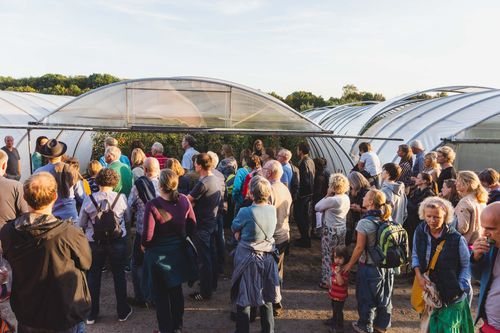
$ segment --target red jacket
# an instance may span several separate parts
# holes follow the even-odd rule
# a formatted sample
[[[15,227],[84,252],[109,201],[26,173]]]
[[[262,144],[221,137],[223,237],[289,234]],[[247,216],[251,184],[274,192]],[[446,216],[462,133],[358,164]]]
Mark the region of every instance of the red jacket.
[[[348,272],[335,273],[337,272],[335,270],[337,266],[338,265],[332,264],[331,269],[332,273],[331,282],[331,286],[329,290],[329,295],[332,300],[340,301],[344,301],[347,298],[348,294],[348,279],[349,275]],[[337,284],[335,280],[335,278],[337,274],[341,274],[341,276],[344,282],[342,285]]]

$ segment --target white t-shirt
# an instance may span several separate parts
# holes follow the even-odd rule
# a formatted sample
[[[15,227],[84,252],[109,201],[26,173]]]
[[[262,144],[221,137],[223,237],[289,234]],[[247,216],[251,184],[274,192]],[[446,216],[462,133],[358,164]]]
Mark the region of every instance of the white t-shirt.
[[[332,227],[337,228],[346,227],[346,215],[348,214],[350,207],[350,201],[348,195],[344,194],[322,198],[315,206],[315,210],[318,212],[323,212],[324,216],[325,224]]]
[[[379,175],[382,171],[381,164],[379,159],[376,153],[375,153],[371,151],[370,152],[366,152],[362,154],[359,161],[364,163],[364,170],[366,170],[372,176]]]

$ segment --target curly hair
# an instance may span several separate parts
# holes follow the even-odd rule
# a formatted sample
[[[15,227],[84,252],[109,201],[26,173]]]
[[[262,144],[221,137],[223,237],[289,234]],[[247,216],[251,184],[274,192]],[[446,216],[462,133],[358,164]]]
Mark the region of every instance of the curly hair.
[[[101,186],[112,187],[112,188],[116,187],[119,182],[120,178],[119,174],[115,171],[111,169],[107,168],[104,168],[100,170],[96,176],[95,181],[97,185]]]
[[[451,203],[447,200],[436,196],[431,196],[433,197],[428,197],[420,204],[418,212],[420,219],[425,221],[425,208],[439,208],[443,210],[445,214],[444,223],[449,224],[452,222],[454,214],[454,209]]]
[[[331,175],[329,181],[329,185],[330,189],[332,189],[335,194],[342,194],[346,193],[349,189],[349,182],[348,178],[344,175],[340,173],[336,173]]]

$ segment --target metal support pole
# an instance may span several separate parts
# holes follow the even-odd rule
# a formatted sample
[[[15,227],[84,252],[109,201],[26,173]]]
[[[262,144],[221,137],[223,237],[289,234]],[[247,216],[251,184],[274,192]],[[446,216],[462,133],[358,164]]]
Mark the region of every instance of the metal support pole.
[[[33,174],[33,166],[32,162],[31,145],[31,130],[29,127],[27,130],[28,152],[29,156],[30,169],[30,173]]]

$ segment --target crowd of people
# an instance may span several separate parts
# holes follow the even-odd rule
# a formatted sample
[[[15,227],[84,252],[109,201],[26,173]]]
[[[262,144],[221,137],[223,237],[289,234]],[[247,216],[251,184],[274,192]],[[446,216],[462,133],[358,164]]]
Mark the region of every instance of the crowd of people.
[[[368,141],[359,144],[359,161],[347,175],[328,172],[327,162],[323,157],[312,158],[306,141],[296,147],[297,166],[291,162],[293,154],[289,149],[264,147],[263,140],[256,140],[252,149],[244,149],[237,159],[230,145],[223,145],[219,153],[197,151],[195,137],[186,134],[181,144],[185,152],[181,160],[165,156],[163,145],[156,141],[147,154],[141,142],[133,142],[130,158],[122,153],[115,138],[109,137],[104,141],[105,155],[88,162],[84,175],[80,174],[80,161],[66,155],[67,147],[64,142],[39,136],[31,161],[33,172],[23,184],[19,182],[21,161],[12,137],[8,136],[0,153],[0,239],[4,257],[10,265],[13,273],[10,303],[18,322],[18,332],[53,332],[76,333],[99,321],[102,272],[109,269],[113,277],[117,321],[125,321],[132,315],[134,307],[153,307],[157,313],[158,332],[182,332],[184,308],[183,283],[197,289],[188,296],[196,302],[209,301],[218,288],[218,277],[226,268],[225,260],[230,253],[234,257],[230,295],[233,306],[231,315],[238,333],[249,332],[250,322],[260,313],[261,332],[275,332],[274,318],[280,316],[284,308],[282,293],[286,255],[292,247],[311,248],[313,239],[321,239],[321,272],[318,283],[332,301],[332,317],[326,323],[330,332],[344,332],[344,305],[349,293],[349,280],[355,279],[355,294],[359,319],[351,324],[355,332],[386,332],[391,326],[392,301],[395,274],[405,274],[414,279],[411,303],[422,319],[422,330],[426,332],[473,332],[475,323],[482,318],[481,332],[500,332],[500,185],[498,172],[491,168],[479,172],[454,170],[455,151],[446,145],[428,153],[418,139],[398,147],[399,163],[382,163]],[[475,322],[471,317],[472,278],[480,282],[479,306]],[[134,296],[128,297],[126,270],[131,272]],[[291,241],[289,225],[295,222],[301,237]]]

